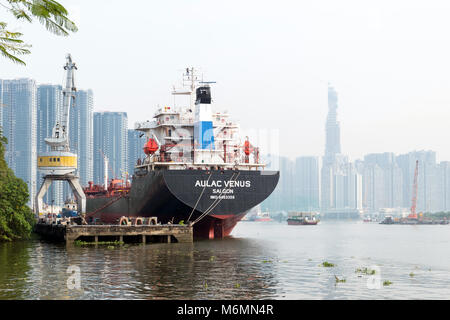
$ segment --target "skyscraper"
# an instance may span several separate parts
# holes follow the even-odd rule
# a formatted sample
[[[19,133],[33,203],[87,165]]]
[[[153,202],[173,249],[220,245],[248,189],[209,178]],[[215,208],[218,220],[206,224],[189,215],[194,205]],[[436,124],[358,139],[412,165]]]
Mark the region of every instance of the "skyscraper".
[[[293,183],[294,187],[294,203],[297,210],[306,211],[315,211],[319,209],[319,160],[317,157],[309,156],[295,158],[294,179]]]
[[[369,154],[364,157],[364,169],[362,170],[364,195],[364,207],[370,211],[375,212],[382,208],[398,208],[403,206],[402,179],[402,172],[395,160],[395,154],[387,152],[383,153]]]
[[[37,165],[37,139],[36,135],[37,123],[37,89],[35,81],[30,79],[18,79],[16,80],[0,80],[0,104],[2,109],[2,133],[8,140],[6,147],[5,157],[8,165],[14,172],[16,176],[25,181],[28,185],[28,189],[30,197],[29,204],[32,208],[34,205],[34,198],[36,191]]]
[[[44,139],[52,136],[52,130],[58,120],[59,122],[60,120],[62,109],[62,86],[56,85],[45,84],[38,86],[37,91],[37,150],[38,154],[45,152],[50,151],[50,147],[46,144]],[[44,198],[44,203],[51,204],[53,203],[60,206],[63,205],[64,196],[63,191],[64,182],[60,181],[55,181],[50,187]],[[43,174],[38,171],[37,187],[39,187],[42,182]]]
[[[348,157],[341,153],[340,128],[340,124],[337,118],[338,98],[337,93],[333,87],[328,86],[328,113],[325,127],[326,131],[325,152],[322,163],[321,178],[321,210],[326,216],[338,218],[341,217],[357,217],[362,207],[362,177],[353,163],[349,162]]]
[[[450,161],[444,161],[439,164],[440,170],[440,191],[441,201],[439,210],[449,212],[450,210]]]
[[[144,155],[143,148],[146,142],[145,135],[141,132],[137,131],[133,129],[129,129],[128,132],[128,168],[127,170],[128,174],[132,175],[134,171],[134,168],[136,164],[138,159],[143,159]]]
[[[280,170],[280,179],[274,191],[266,200],[261,203],[262,210],[275,211],[288,211],[297,210],[295,203],[295,197],[297,196],[294,191],[295,187],[294,186],[295,181],[294,176],[294,162],[288,158],[274,155],[269,155],[267,159],[270,166],[270,170]]]
[[[74,105],[71,105],[69,113],[69,129],[70,147],[71,151],[77,154],[77,159],[78,169],[77,173],[80,179],[80,184],[83,186],[87,186],[89,181],[93,181],[94,162],[93,155],[94,142],[93,129],[93,110],[94,106],[92,90],[78,90],[76,93]],[[71,188],[68,184],[64,184],[64,200],[70,198],[74,198]]]
[[[336,197],[336,192],[335,188],[340,186],[335,184],[335,178],[334,176],[337,170],[337,161],[336,156],[340,154],[341,150],[340,137],[340,125],[337,119],[337,100],[338,102],[337,93],[333,87],[329,86],[328,89],[328,113],[325,127],[326,131],[325,154],[323,158],[321,174],[321,209],[325,211],[330,208],[335,208],[336,202],[335,195]]]
[[[128,169],[128,154],[127,142],[128,138],[127,125],[127,113],[123,112],[94,112],[94,148],[93,152],[94,156],[94,182],[97,184],[103,184],[105,178],[104,174],[105,170],[104,165],[105,164],[104,157],[106,157],[108,161],[108,166],[107,170],[109,178],[125,179],[125,174]]]
[[[328,113],[326,123],[326,135],[325,156],[325,160],[332,161],[335,155],[341,153],[340,132],[340,125],[337,120],[337,116],[338,100],[337,93],[333,87],[329,86],[328,89]]]
[[[69,134],[70,136],[71,150],[78,154],[78,173],[81,185],[86,186],[88,182],[93,180],[93,152],[94,144],[93,111],[94,105],[93,98],[93,94],[92,90],[80,90],[76,92],[75,105],[70,108],[70,129]]]
[[[417,211],[430,212],[437,211],[439,206],[439,172],[436,160],[436,153],[433,151],[414,151],[407,154],[397,156],[396,160],[398,165],[402,170],[403,184],[403,206],[407,208],[411,207],[412,199],[412,193],[416,160],[419,160],[418,176]]]

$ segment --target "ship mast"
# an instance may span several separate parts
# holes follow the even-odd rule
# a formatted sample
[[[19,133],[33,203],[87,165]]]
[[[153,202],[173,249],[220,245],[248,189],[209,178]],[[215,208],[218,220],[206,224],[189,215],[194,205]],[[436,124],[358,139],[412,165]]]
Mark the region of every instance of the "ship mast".
[[[195,94],[196,82],[199,82],[198,77],[195,73],[195,71],[193,67],[185,69],[185,73],[183,73],[182,83],[183,87],[184,88],[188,87],[190,89],[186,90],[180,89],[178,90],[174,88],[173,92],[172,90],[172,95],[189,95],[190,97],[190,108],[192,109],[194,108],[195,100]]]

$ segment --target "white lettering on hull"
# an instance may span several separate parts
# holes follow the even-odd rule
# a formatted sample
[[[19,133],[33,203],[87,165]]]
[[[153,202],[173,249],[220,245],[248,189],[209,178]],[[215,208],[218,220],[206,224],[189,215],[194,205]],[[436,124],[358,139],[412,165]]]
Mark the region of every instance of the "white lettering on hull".
[[[227,181],[215,180],[211,181],[205,180],[197,180],[195,184],[195,187],[200,187],[205,188],[203,187],[224,188],[247,188],[251,187],[251,181],[248,180],[244,181],[235,181],[231,180]]]

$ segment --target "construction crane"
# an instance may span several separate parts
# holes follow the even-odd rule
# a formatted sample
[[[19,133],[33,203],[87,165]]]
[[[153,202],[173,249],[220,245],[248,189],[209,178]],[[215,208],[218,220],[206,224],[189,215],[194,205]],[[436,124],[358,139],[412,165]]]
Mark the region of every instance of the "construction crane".
[[[79,181],[79,177],[75,175],[77,168],[77,155],[70,151],[69,134],[70,106],[74,104],[76,88],[75,89],[74,71],[78,69],[72,60],[71,55],[67,53],[64,69],[66,72],[66,82],[63,91],[63,102],[62,117],[56,116],[62,121],[57,121],[52,131],[52,136],[45,139],[46,144],[50,147],[51,151],[38,155],[38,169],[45,174],[43,183],[39,191],[36,196],[36,204],[35,211],[36,215],[40,215],[43,210],[43,198],[53,181],[67,181],[69,184],[77,200],[78,210],[81,214],[85,214],[86,204],[86,198]]]
[[[416,160],[416,164],[414,178],[413,187],[413,191],[412,202],[411,211],[408,217],[408,219],[418,219],[418,217],[416,213],[417,198],[418,188],[418,170],[419,162],[420,161]]]

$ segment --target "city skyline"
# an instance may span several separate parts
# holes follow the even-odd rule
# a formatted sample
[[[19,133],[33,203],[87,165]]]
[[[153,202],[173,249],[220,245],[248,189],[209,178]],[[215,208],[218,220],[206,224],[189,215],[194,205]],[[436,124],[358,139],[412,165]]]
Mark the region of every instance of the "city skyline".
[[[341,124],[342,149],[351,160],[362,159],[365,154],[387,152],[406,153],[412,150],[436,150],[438,161],[450,158],[450,150],[447,146],[448,120],[450,116],[450,83],[446,76],[450,71],[447,58],[450,54],[450,46],[444,41],[450,22],[447,18],[450,2],[438,1],[420,3],[402,0],[394,2],[380,1],[369,5],[356,1],[283,2],[276,7],[265,1],[249,1],[244,4],[235,0],[212,4],[205,1],[150,4],[135,0],[125,9],[118,0],[110,1],[106,7],[101,0],[84,1],[68,0],[64,2],[80,30],[67,38],[49,35],[44,28],[10,22],[9,26],[18,28],[33,45],[32,54],[26,57],[27,67],[3,63],[0,78],[31,77],[42,83],[61,83],[62,71],[58,61],[68,52],[72,53],[79,67],[77,82],[96,91],[96,111],[127,111],[130,127],[142,118],[150,119],[157,106],[170,105],[174,99],[170,96],[172,85],[180,82],[179,71],[189,66],[199,67],[207,80],[217,81],[213,88],[214,98],[218,105],[239,120],[243,128],[254,129],[255,121],[247,114],[258,113],[258,128],[280,129],[281,155],[294,159],[298,150],[305,155],[322,156],[325,133],[321,130],[327,111],[327,100],[323,93],[330,81],[339,93],[340,114],[346,122]],[[186,11],[207,17],[206,45],[199,51],[197,42],[181,35],[187,30],[202,30],[203,21],[188,18]],[[118,33],[128,39],[143,46],[142,50],[126,51],[117,40]],[[134,31],[131,35],[125,30],[114,31],[118,15]],[[106,12],[100,25],[96,12]],[[289,140],[292,136],[298,137],[293,148]],[[277,110],[284,110],[288,117],[277,115]],[[118,75],[134,81],[118,81]],[[237,46],[246,54],[236,55]],[[284,41],[280,34],[296,41]],[[143,10],[131,10],[135,6]]]
[[[436,151],[422,150],[399,154],[388,152],[367,154],[361,159],[351,161],[347,155],[341,152],[341,147],[338,94],[334,87],[329,85],[328,90],[329,112],[325,122],[325,151],[322,159],[318,156],[299,155],[293,160],[278,154],[279,161],[272,162],[288,174],[282,172],[280,184],[269,202],[281,204],[306,210],[321,209],[369,209],[374,211],[384,208],[409,208],[411,197],[411,185],[414,169],[415,161],[419,160],[418,210],[433,211],[450,210],[450,161],[437,161]],[[104,153],[109,161],[108,174],[109,178],[119,178],[132,174],[134,165],[138,159],[144,156],[142,149],[145,139],[137,132],[129,128],[127,112],[94,112],[93,90],[78,90],[75,105],[70,110],[70,125],[71,147],[78,155],[79,176],[83,186],[87,185],[89,181],[99,184],[104,184]],[[30,143],[36,145],[37,153],[47,151],[47,146],[41,140],[49,135],[57,118],[56,114],[61,107],[61,85],[37,84],[35,80],[29,79],[1,80],[0,95],[3,106],[0,114],[4,127],[11,132],[21,132],[22,127],[27,129],[31,135]],[[72,194],[68,187],[55,184],[54,191],[48,193],[46,201],[55,200],[55,204],[60,204]],[[17,108],[17,101],[21,101],[21,107],[29,108],[24,111],[26,122],[18,126],[11,120],[14,116],[6,106],[10,105]],[[29,186],[31,195],[39,183],[42,175],[30,167],[30,172],[23,176],[24,181],[32,181],[33,174],[37,175],[37,181]],[[11,146],[7,146],[7,157],[21,151],[16,146],[17,137],[13,136]],[[9,159],[13,167],[19,164]],[[37,114],[32,116],[34,108]],[[281,192],[282,198],[276,195]]]

